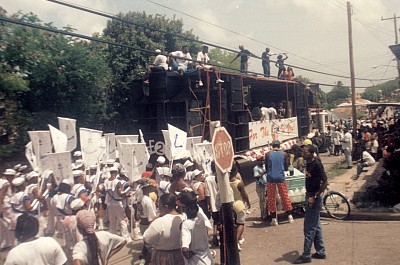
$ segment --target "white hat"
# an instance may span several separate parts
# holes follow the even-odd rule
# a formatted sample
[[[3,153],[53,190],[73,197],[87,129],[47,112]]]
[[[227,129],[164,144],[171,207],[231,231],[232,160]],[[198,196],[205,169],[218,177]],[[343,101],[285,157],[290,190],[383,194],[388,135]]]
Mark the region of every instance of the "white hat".
[[[188,167],[195,165],[189,160],[188,160],[183,164],[185,165],[183,165],[185,169]]]
[[[70,185],[71,187],[75,185],[74,184],[70,179],[63,179],[62,182],[63,183]]]
[[[313,138],[315,135],[316,134],[312,132],[308,134],[307,137],[309,139]]]
[[[84,206],[84,202],[79,198],[78,199],[74,199],[71,203],[70,206],[72,210],[78,210],[80,209]]]
[[[21,166],[21,164],[17,164],[12,168],[17,171]]]
[[[161,53],[161,50],[160,49],[156,49],[155,52]]]
[[[193,178],[203,173],[201,172],[203,171],[198,170],[200,169],[196,169],[192,172],[192,176]]]
[[[25,183],[25,178],[21,177],[17,177],[19,178],[15,178],[12,182],[12,185],[15,186],[20,186]]]
[[[122,165],[118,162],[114,162],[114,167],[118,167],[116,168],[121,169]]]
[[[3,174],[4,175],[15,176],[16,172],[14,169],[6,169]]]
[[[163,173],[163,177],[172,177],[172,174],[169,170]]]
[[[118,172],[118,168],[114,166],[112,167],[111,167],[109,171],[112,172]]]
[[[29,166],[26,165],[22,165],[24,166],[20,166],[17,170],[17,171],[21,172],[27,168]]]
[[[75,157],[77,157],[82,156],[82,152],[80,151],[75,151],[73,155]]]
[[[159,156],[157,159],[157,163],[162,164],[164,164],[166,162],[166,158],[165,160],[164,156]]]
[[[73,177],[76,178],[74,177],[79,177],[83,175],[81,174],[85,173],[81,170],[73,170]]]
[[[31,171],[31,172],[27,174],[25,178],[27,179],[25,180],[29,180],[28,181],[35,177],[39,177],[39,174],[35,171]]]

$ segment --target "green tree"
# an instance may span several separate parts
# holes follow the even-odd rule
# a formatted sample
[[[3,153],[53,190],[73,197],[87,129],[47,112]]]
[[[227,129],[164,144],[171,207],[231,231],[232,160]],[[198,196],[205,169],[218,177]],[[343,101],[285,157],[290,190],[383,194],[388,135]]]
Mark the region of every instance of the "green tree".
[[[336,85],[332,88],[333,89],[326,94],[327,103],[328,101],[327,107],[331,109],[342,103],[351,96],[350,88],[342,85],[344,84],[340,81],[338,81]]]
[[[369,87],[365,89],[363,93],[361,95],[362,98],[365,99],[375,102],[378,102],[381,98],[382,94],[382,90],[378,89],[377,87],[373,86],[374,87]]]
[[[26,131],[30,130],[47,129],[47,124],[57,125],[57,116],[64,116],[72,118],[77,118],[80,126],[98,127],[106,118],[108,89],[110,82],[110,72],[104,60],[104,54],[98,52],[98,45],[57,34],[21,26],[6,23],[0,26],[1,33],[0,57],[2,61],[1,75],[9,78],[2,79],[1,87],[5,87],[5,100],[15,106],[15,111],[8,113],[13,119],[13,125],[16,131],[10,144],[20,147],[27,142],[27,136]],[[35,14],[17,14],[12,15],[13,18],[35,24],[43,25]],[[51,23],[44,26],[53,27]],[[64,28],[69,32],[72,28]]]
[[[209,52],[209,56],[213,64],[215,64],[223,66],[230,68],[230,69],[225,68],[221,67],[221,71],[238,72],[240,72],[240,60],[236,60],[231,64],[230,62],[235,58],[237,54],[224,50],[217,48],[211,48]]]

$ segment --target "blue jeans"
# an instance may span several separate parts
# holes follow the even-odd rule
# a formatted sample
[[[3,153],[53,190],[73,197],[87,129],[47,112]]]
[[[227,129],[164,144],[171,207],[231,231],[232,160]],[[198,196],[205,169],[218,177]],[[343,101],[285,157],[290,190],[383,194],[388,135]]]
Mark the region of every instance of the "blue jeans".
[[[262,64],[263,70],[263,72],[265,77],[269,77],[270,75],[270,64],[268,63],[264,63]]]
[[[302,255],[307,258],[311,258],[311,249],[313,242],[317,253],[321,255],[325,255],[325,249],[324,244],[322,238],[322,232],[320,220],[320,212],[322,199],[320,195],[314,204],[312,208],[305,206],[304,232],[305,239],[304,242],[304,251]]]
[[[357,175],[358,177],[361,173],[364,167],[368,167],[368,163],[366,162],[362,162],[358,164],[357,165]]]

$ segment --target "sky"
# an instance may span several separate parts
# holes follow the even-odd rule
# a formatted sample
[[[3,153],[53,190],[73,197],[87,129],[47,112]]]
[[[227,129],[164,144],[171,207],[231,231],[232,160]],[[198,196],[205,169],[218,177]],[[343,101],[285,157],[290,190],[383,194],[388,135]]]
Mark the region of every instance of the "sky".
[[[212,0],[68,0],[68,2],[111,14],[126,13],[130,11],[143,12],[147,14],[161,14],[169,18],[175,17],[183,20],[185,30],[191,30],[203,41],[231,49],[237,50],[240,43],[247,49],[260,57],[267,46],[275,54],[286,52],[288,56],[286,63],[293,66],[295,74],[308,78],[317,83],[333,85],[339,81],[350,87],[349,39],[348,34],[347,1],[341,0]],[[355,85],[359,93],[364,88],[391,80],[398,76],[397,65],[395,57],[387,46],[395,44],[394,14],[400,15],[400,0],[351,0],[353,50],[355,77],[368,80],[356,80]],[[68,25],[76,29],[77,33],[89,35],[95,32],[102,32],[107,22],[106,18],[82,11],[77,10],[44,0],[0,0],[0,6],[7,11],[9,15],[19,11],[26,13],[31,12],[37,15],[44,22],[52,22],[59,28]],[[250,58],[249,70],[261,73],[262,69],[260,60]],[[335,75],[344,76],[340,77],[320,74],[296,68],[296,66]],[[271,75],[277,75],[277,68],[271,63]],[[330,86],[320,86],[325,91],[330,91]],[[397,23],[397,28],[400,28],[400,17]],[[276,54],[270,58],[276,60]]]

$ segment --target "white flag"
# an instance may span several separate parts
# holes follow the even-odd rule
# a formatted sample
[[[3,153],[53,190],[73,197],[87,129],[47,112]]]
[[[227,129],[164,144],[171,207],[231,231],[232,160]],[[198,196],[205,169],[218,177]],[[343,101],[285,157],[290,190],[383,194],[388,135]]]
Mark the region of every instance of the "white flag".
[[[71,151],[75,149],[77,145],[77,141],[76,124],[76,120],[74,119],[64,118],[62,117],[58,117],[59,128],[63,133],[67,135],[67,141],[68,139],[67,147],[66,151]]]
[[[108,134],[104,134],[105,138],[106,146],[106,160],[111,159],[116,159],[116,142],[115,133],[106,133]]]
[[[46,155],[52,153],[52,145],[50,131],[28,131],[29,136],[32,142],[33,150],[37,160],[37,167],[38,167],[40,172],[41,172],[45,169],[46,161]]]
[[[138,143],[139,137],[138,135],[115,135],[115,140],[117,145],[116,156],[118,159],[120,156],[119,152],[120,144],[123,143]]]
[[[25,155],[33,170],[34,169],[37,167],[38,167],[37,160],[33,150],[32,141],[30,141],[25,147]]]
[[[121,165],[125,170],[128,177],[128,178],[132,179],[133,166],[132,162],[133,164],[133,143],[120,143],[119,148],[119,161]]]
[[[163,135],[165,144],[164,147],[164,154],[168,160],[172,162],[171,146],[171,144],[169,136],[169,131],[167,130],[161,130],[161,131]]]
[[[86,166],[88,166],[93,165],[97,163],[104,150],[104,146],[102,146],[102,131],[84,128],[80,128],[80,141],[81,145],[82,157]]]
[[[183,131],[178,128],[168,124],[168,127],[169,137],[171,145],[170,144],[171,151],[171,155],[174,160],[183,158],[190,157],[190,153],[186,150],[187,138],[187,133]]]
[[[64,179],[69,179],[73,184],[73,178],[71,162],[71,155],[69,151],[65,151],[67,152],[53,153],[46,156],[48,168],[53,170],[53,173],[55,177],[55,179],[58,184]]]
[[[146,166],[149,160],[150,156],[147,148],[145,143],[138,143],[133,145],[133,156],[134,160],[133,167],[133,172],[135,172],[137,167],[137,169],[140,174],[146,170]],[[142,175],[132,175],[132,181],[134,181],[138,180],[141,176]]]
[[[213,154],[212,143],[208,142],[207,143],[203,143],[195,144],[194,147],[195,151],[195,155],[193,157],[196,162],[202,165],[203,169],[204,169],[205,173],[212,174],[211,167],[211,163],[213,160]]]
[[[197,136],[193,137],[187,137],[187,142],[186,147],[187,149],[190,153],[192,158],[194,158],[194,151],[195,153],[194,146],[196,144],[201,143],[201,141],[202,137],[200,136]]]
[[[68,143],[67,135],[61,131],[54,127],[50,125],[48,125],[51,134],[51,138],[54,146],[54,149],[56,153],[61,152],[63,152],[67,151],[67,141]]]

